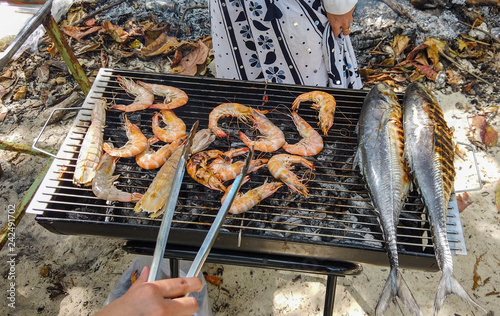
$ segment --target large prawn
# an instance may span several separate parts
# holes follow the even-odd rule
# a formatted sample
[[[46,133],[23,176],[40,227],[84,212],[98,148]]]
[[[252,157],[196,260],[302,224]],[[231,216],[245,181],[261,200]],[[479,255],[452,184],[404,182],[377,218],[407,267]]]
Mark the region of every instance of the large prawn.
[[[103,148],[108,154],[112,156],[123,157],[132,157],[144,151],[148,145],[148,141],[138,126],[130,122],[126,116],[124,115],[125,126],[126,132],[128,138],[128,142],[124,146],[120,148],[115,148],[111,145],[107,143],[103,143]]]
[[[301,117],[299,116],[297,112],[293,112],[292,115],[293,121],[299,133],[303,137],[297,144],[292,144],[286,143],[282,146],[285,151],[291,154],[303,156],[313,156],[319,153],[323,148],[324,144],[323,139],[319,133],[309,124]]]
[[[175,140],[174,142],[165,145],[156,151],[151,148],[151,145],[159,141],[159,138],[153,137],[148,140],[148,145],[145,150],[136,156],[136,162],[141,168],[149,170],[154,169],[161,167],[172,154],[175,149],[182,144],[183,138]]]
[[[165,142],[170,143],[186,135],[186,126],[182,119],[176,116],[174,112],[170,110],[162,110],[154,115],[152,119],[152,129],[154,134],[161,140]],[[161,117],[166,126],[162,128],[160,125],[159,118]]]
[[[213,160],[213,162],[209,165],[210,169],[217,178],[223,182],[235,179],[241,172],[245,164],[245,161],[238,161],[233,163],[233,158],[248,153],[249,149],[248,147],[244,147],[224,152],[223,154]],[[248,169],[248,174],[255,171],[266,165],[269,159],[255,159],[250,162]]]
[[[292,164],[300,164],[305,167],[314,170],[315,168],[312,162],[309,161],[303,157],[294,155],[282,154],[278,154],[271,157],[268,163],[268,168],[273,177],[284,182],[289,188],[301,194],[307,198],[309,193],[307,187],[299,180],[298,176],[291,171],[292,167]]]
[[[76,185],[83,185],[87,186],[91,184],[96,172],[102,153],[103,133],[106,117],[106,99],[100,99],[95,102],[91,117],[91,123],[87,131],[81,146],[80,149],[73,178],[73,183]]]
[[[116,163],[119,159],[119,157],[113,157],[107,154],[104,154],[100,162],[95,176],[92,181],[92,190],[96,197],[104,200],[111,201],[129,202],[141,200],[143,194],[135,192],[131,193],[120,190],[113,184],[119,177],[119,175],[112,176],[116,167]]]
[[[126,105],[113,105],[112,108],[126,112],[132,112],[145,109],[152,105],[154,101],[154,95],[152,92],[131,80],[131,79],[124,78],[118,75],[117,80],[120,85],[126,92],[135,96],[136,96],[132,104]]]
[[[227,135],[218,125],[218,120],[224,117],[232,116],[237,118],[246,123],[248,122],[252,114],[252,109],[244,105],[237,103],[224,103],[219,105],[212,110],[209,115],[209,123],[208,128],[218,137],[226,137]]]
[[[187,173],[196,181],[201,184],[207,187],[215,190],[224,191],[226,190],[226,188],[210,167],[209,161],[220,157],[224,154],[222,151],[214,149],[200,152],[193,155],[188,162],[186,168]]]
[[[236,214],[240,214],[245,212],[249,210],[266,198],[270,196],[276,192],[279,188],[283,186],[283,183],[279,182],[271,182],[269,183],[265,182],[264,184],[256,188],[250,190],[245,193],[238,193],[234,199],[229,211],[229,213]],[[223,203],[232,185],[228,187],[226,192],[222,198],[221,202]],[[243,180],[242,184],[246,183],[250,179],[247,175]]]
[[[145,212],[150,213],[152,218],[158,217],[162,214],[161,210],[168,198],[170,193],[177,167],[183,151],[183,146],[178,146],[158,172],[153,181],[142,198],[137,203],[134,209],[137,212]],[[196,153],[196,150],[204,150],[215,138],[205,130],[200,130],[195,134],[191,148],[191,153]]]
[[[282,147],[286,142],[284,134],[279,128],[275,125],[260,111],[253,109],[251,109],[252,114],[251,119],[254,125],[254,128],[258,130],[262,134],[257,141],[252,141],[247,135],[240,131],[239,134],[241,140],[249,147],[253,146],[255,150],[266,152],[272,152],[276,151]]]
[[[184,105],[188,102],[188,96],[183,90],[170,86],[155,84],[146,83],[141,81],[138,81],[139,84],[150,91],[155,95],[161,96],[165,98],[163,102],[150,105],[149,108],[155,109],[170,110],[180,107]]]
[[[324,135],[328,135],[328,130],[332,127],[334,120],[334,116],[336,108],[336,101],[334,97],[330,94],[322,91],[312,91],[310,92],[301,94],[295,99],[293,103],[292,110],[298,109],[301,102],[305,102],[310,101],[314,102],[311,108],[319,111],[318,117],[320,126],[322,131],[323,131]]]

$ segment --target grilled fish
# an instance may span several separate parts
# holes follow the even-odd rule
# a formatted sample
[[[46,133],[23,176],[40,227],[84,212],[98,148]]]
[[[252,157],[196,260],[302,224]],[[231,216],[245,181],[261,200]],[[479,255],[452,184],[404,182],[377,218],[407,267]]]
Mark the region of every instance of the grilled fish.
[[[414,315],[422,315],[418,305],[402,276],[399,267],[396,232],[400,213],[409,191],[411,182],[408,176],[407,169],[404,159],[404,146],[401,107],[396,95],[386,83],[379,83],[371,89],[365,99],[357,128],[358,140],[358,146],[353,166],[358,166],[368,186],[377,216],[383,232],[391,268],[390,272],[376,307],[376,315],[383,315],[389,306],[391,301],[397,304],[396,297],[399,297],[408,310]]]
[[[452,133],[448,127],[436,97],[420,83],[413,83],[408,86],[405,94],[403,103],[404,113],[404,119],[405,151],[412,175],[420,192],[429,216],[434,247],[438,266],[442,272],[435,297],[434,308],[434,314],[438,313],[448,295],[455,294],[472,306],[481,308],[467,293],[453,275],[453,262],[447,238],[446,222],[447,210],[455,179],[455,171],[453,163],[454,155],[454,146],[452,140]]]

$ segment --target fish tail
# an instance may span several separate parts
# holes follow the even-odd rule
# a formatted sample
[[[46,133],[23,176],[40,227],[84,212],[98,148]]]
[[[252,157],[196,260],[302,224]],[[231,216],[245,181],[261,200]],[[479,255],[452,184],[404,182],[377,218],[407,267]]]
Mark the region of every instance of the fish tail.
[[[423,315],[417,302],[416,301],[407,284],[403,278],[399,269],[393,268],[390,273],[385,284],[380,297],[377,303],[375,310],[375,315],[385,315],[388,308],[391,302],[395,303],[397,305],[396,297],[399,297],[403,304],[406,308],[412,315],[416,315],[421,316]]]
[[[486,313],[486,310],[473,300],[465,290],[458,280],[454,277],[452,273],[447,272],[443,272],[443,273],[439,282],[435,298],[434,307],[434,315],[436,315],[442,307],[447,296],[451,294],[455,294],[458,296],[472,307],[480,309]]]

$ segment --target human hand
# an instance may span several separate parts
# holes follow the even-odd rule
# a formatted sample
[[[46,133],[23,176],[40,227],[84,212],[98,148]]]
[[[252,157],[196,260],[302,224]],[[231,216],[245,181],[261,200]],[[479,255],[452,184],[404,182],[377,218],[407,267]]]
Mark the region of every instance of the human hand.
[[[146,266],[142,271],[140,276],[123,296],[115,300],[97,312],[94,316],[123,315],[160,315],[164,316],[175,315],[192,315],[198,311],[198,305],[197,300],[193,297],[184,297],[186,293],[199,292],[202,288],[202,283],[200,279],[196,277],[190,278],[177,278],[160,280],[151,282],[147,282],[148,277],[150,270]]]
[[[337,15],[333,14],[327,12],[327,17],[331,25],[332,30],[335,37],[339,36],[341,32],[341,27],[344,35],[348,35],[351,33],[350,29],[350,25],[353,21],[353,13],[355,9],[355,7],[353,7],[350,11],[346,13],[341,15]]]

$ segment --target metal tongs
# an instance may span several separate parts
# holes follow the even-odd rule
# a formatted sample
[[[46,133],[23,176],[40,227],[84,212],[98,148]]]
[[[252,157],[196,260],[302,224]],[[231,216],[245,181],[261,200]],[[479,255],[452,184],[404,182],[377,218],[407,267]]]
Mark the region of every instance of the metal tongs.
[[[151,266],[148,282],[158,280],[161,264],[163,258],[168,237],[180,189],[184,175],[185,169],[189,154],[190,156],[192,141],[200,121],[196,121],[193,125],[184,145],[183,151],[179,160],[169,196],[165,205],[163,208],[163,218],[157,238],[153,259]]]
[[[172,222],[176,204],[186,165],[192,143],[192,139],[198,125],[197,121],[193,126],[187,140],[177,167],[174,181],[171,188],[169,197],[166,204],[164,214],[158,235],[152,263],[150,273],[148,278],[148,282],[158,280],[161,264],[163,259],[170,228]],[[253,156],[253,148],[250,150],[240,175],[238,175],[230,189],[224,202],[219,210],[215,219],[188,272],[186,277],[193,277],[198,275],[213,245],[222,225],[223,221],[233,202],[235,197],[241,186],[242,182],[248,171],[248,168]]]

